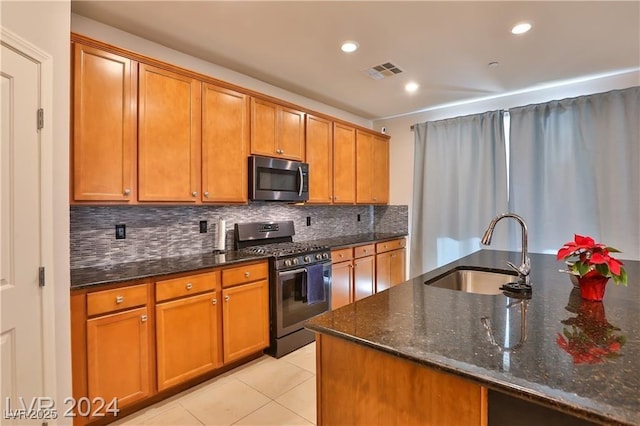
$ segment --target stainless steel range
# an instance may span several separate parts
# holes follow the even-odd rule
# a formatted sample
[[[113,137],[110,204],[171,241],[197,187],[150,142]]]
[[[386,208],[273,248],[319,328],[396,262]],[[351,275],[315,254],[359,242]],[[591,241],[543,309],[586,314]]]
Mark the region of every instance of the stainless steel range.
[[[270,256],[270,347],[267,352],[278,358],[315,340],[314,334],[304,329],[304,323],[312,317],[330,310],[331,276],[331,266],[330,251],[328,247],[304,242],[292,242],[295,233],[293,221],[284,222],[259,222],[235,224],[235,238],[236,248],[242,251]]]

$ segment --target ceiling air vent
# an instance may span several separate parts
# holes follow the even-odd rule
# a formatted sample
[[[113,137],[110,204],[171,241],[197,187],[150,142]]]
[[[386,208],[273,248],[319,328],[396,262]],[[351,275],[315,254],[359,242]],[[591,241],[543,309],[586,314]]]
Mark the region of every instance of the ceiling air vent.
[[[371,78],[375,80],[380,80],[386,77],[391,77],[404,71],[398,67],[398,66],[390,62],[388,62],[383,64],[371,67],[362,71]]]

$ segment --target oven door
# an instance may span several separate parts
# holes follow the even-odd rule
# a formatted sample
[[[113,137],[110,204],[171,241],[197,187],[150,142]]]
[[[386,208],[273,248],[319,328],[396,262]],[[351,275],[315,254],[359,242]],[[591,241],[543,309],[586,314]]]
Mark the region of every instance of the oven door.
[[[307,269],[303,268],[287,271],[279,271],[276,284],[276,301],[275,305],[277,324],[276,330],[278,338],[301,329],[306,321],[317,315],[329,311],[331,287],[331,262],[322,263],[322,272],[324,292],[324,299],[311,304],[306,296],[308,291],[305,280],[306,280]]]
[[[249,196],[251,200],[274,201],[304,201],[308,200],[308,164],[300,162],[257,156],[251,156],[249,159]]]

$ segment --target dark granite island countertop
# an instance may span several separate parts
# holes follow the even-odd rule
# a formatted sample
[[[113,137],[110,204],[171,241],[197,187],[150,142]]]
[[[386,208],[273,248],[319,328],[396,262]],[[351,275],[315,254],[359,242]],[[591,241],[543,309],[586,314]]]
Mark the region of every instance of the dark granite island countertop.
[[[338,337],[414,362],[463,377],[490,389],[538,403],[572,415],[597,422],[638,425],[640,419],[640,262],[626,260],[625,267],[629,276],[628,287],[616,285],[610,279],[603,303],[582,301],[578,289],[574,290],[568,276],[557,271],[565,266],[552,255],[531,254],[533,295],[527,302],[501,295],[480,295],[427,286],[423,283],[457,267],[470,266],[506,271],[506,260],[519,264],[520,253],[501,251],[483,250],[382,292],[313,319],[306,326],[313,331]],[[581,331],[586,336],[602,339],[613,336],[606,348],[607,356],[594,350],[585,354],[572,347],[565,349],[560,344],[565,335]],[[520,327],[524,302],[526,307],[526,327]],[[483,323],[483,317],[493,331],[493,344]]]

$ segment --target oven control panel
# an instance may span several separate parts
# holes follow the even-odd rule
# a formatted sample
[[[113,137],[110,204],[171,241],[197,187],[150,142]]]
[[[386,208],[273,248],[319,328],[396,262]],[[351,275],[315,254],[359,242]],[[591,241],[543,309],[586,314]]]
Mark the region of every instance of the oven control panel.
[[[298,256],[294,256],[276,260],[276,268],[279,269],[292,268],[290,267],[302,266],[317,263],[321,263],[330,260],[330,252],[317,252],[319,253],[307,254]]]

